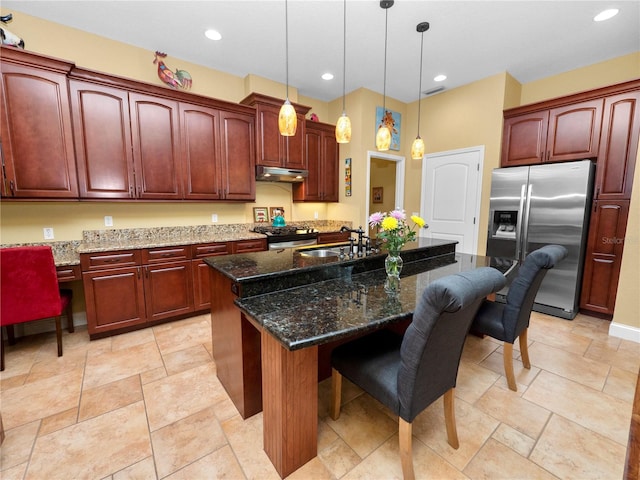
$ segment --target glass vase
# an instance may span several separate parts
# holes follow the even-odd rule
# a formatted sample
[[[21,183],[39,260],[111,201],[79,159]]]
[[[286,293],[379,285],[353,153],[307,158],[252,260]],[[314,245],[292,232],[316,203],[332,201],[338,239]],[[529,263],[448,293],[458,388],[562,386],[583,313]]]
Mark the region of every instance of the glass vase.
[[[389,253],[385,260],[385,268],[387,276],[399,279],[401,271],[403,266],[403,261],[398,252],[389,252]]]

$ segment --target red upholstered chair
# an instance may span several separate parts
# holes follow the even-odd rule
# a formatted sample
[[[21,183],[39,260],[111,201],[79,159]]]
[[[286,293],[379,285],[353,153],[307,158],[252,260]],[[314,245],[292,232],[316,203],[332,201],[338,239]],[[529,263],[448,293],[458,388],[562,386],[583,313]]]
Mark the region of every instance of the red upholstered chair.
[[[59,289],[55,264],[51,248],[47,246],[0,248],[0,326],[10,329],[15,324],[55,317],[58,356],[62,356],[62,341],[61,316],[64,311],[70,316],[70,308],[71,296],[69,291],[61,293]],[[4,350],[2,346],[0,355],[1,359],[0,370],[4,370]],[[71,317],[69,320],[69,330],[73,330]],[[13,332],[7,334],[11,341]]]

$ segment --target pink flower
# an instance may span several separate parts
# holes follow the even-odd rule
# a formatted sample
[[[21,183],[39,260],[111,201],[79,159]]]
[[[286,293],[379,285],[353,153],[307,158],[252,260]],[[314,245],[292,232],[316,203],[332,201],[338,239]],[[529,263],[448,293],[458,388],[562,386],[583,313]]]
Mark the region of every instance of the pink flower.
[[[384,214],[380,212],[374,212],[376,213],[371,214],[369,218],[369,223],[372,228],[377,226],[381,224],[383,219],[385,218]]]
[[[394,211],[390,212],[390,216],[400,221],[404,220],[406,219],[406,215],[404,211],[405,210],[392,210]]]

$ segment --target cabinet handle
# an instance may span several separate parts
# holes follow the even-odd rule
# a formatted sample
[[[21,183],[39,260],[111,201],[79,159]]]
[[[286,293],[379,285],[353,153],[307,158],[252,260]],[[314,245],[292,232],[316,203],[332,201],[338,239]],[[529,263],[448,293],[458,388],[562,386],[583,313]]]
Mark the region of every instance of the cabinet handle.
[[[597,211],[597,206],[598,200],[594,200],[593,205],[593,213],[596,213]]]
[[[145,273],[145,278],[149,279],[149,267],[144,267]]]
[[[139,280],[141,278],[140,267],[137,267],[137,276]]]
[[[133,198],[134,196],[134,190],[133,186],[130,186],[129,189],[129,194],[130,198]]]
[[[11,196],[15,196],[15,185],[13,180],[12,179],[9,183],[10,187]]]

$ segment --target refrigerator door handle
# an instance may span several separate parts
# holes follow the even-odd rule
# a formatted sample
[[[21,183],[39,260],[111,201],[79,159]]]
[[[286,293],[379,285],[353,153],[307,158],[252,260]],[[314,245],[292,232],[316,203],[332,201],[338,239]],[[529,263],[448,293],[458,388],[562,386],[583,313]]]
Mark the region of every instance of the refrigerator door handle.
[[[524,214],[523,229],[523,236],[521,244],[523,253],[522,260],[524,260],[529,252],[527,252],[528,238],[529,221],[530,213],[530,207],[532,191],[532,184],[529,184],[527,188],[525,208]]]
[[[515,255],[517,260],[520,261],[522,260],[521,255],[521,248],[523,236],[523,217],[525,201],[525,190],[526,186],[524,183],[521,187],[521,191],[520,195],[519,206],[517,216],[516,241],[516,248]]]

